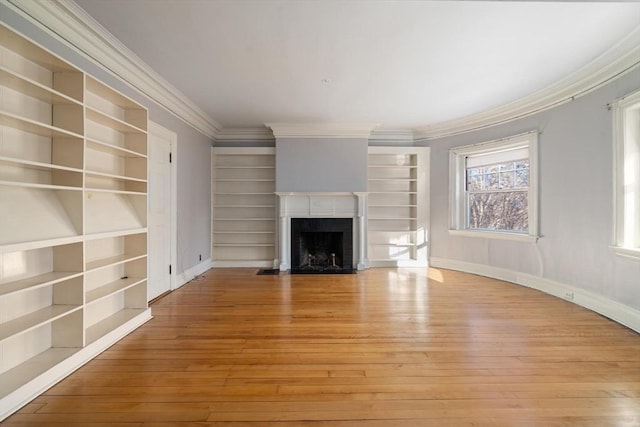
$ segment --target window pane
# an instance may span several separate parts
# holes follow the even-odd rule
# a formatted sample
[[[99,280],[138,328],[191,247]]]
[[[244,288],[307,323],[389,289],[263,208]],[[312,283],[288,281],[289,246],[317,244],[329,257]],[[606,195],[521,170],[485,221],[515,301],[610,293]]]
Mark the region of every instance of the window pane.
[[[514,174],[513,170],[505,170],[500,173],[500,188],[503,189],[509,189],[514,188]]]
[[[486,193],[480,194],[469,194],[468,207],[469,229],[490,230],[521,232],[528,232],[528,207],[527,192],[519,191],[513,192]]]
[[[514,186],[517,188],[527,188],[529,185],[529,170],[528,168],[526,169],[516,169],[515,174],[515,182]]]
[[[475,191],[482,190],[482,184],[483,176],[481,172],[481,168],[471,168],[467,170],[467,191]]]

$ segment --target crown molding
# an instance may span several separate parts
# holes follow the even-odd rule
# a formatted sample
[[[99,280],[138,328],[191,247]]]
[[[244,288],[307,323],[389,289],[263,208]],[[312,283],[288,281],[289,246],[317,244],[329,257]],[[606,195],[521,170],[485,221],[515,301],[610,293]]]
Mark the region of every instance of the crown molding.
[[[640,28],[637,28],[625,38],[581,69],[535,93],[499,107],[453,120],[422,127],[414,128],[415,140],[430,140],[470,132],[505,123],[538,113],[571,101],[585,95],[611,81],[634,69],[640,65]]]
[[[138,91],[208,137],[215,139],[217,134],[221,130],[221,126],[145,63],[134,53],[117,39],[83,9],[71,0],[2,0],[3,3],[42,29],[125,82]]]
[[[414,135],[414,131],[410,129],[397,129],[393,130],[389,129],[377,129],[373,130],[369,139],[371,143],[378,144],[413,144],[415,139]]]
[[[257,127],[255,128],[224,128],[217,133],[216,138],[216,142],[237,142],[274,141],[274,134],[268,127]]]
[[[314,138],[335,139],[339,138],[358,139],[369,139],[372,131],[379,124],[371,123],[267,123],[266,125],[273,131],[273,135],[277,138]]]

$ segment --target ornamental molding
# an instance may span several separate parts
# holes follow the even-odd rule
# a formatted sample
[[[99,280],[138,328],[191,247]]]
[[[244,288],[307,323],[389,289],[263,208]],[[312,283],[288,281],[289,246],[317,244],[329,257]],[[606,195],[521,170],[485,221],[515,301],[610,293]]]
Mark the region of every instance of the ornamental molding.
[[[632,33],[598,57],[577,71],[537,92],[513,102],[479,113],[470,115],[457,119],[422,127],[414,128],[415,141],[430,140],[474,131],[509,122],[541,112],[574,100],[579,97],[583,96],[640,66],[640,28],[636,28]]]
[[[371,123],[267,123],[266,126],[270,127],[276,138],[311,138],[334,139],[369,139],[372,131],[379,124]]]
[[[4,4],[21,15],[56,39],[62,42],[126,83],[165,109],[208,137],[215,139],[217,134],[221,130],[221,126],[142,60],[78,5],[71,0],[1,0]]]

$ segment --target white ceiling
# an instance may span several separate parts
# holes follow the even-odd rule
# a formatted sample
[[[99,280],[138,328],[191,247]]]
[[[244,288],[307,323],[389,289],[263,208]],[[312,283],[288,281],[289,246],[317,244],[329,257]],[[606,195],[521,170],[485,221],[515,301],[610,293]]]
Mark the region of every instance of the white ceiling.
[[[535,93],[571,74],[575,73],[640,27],[640,2],[542,2],[305,0],[75,0],[87,12],[223,128],[255,128],[271,122],[356,122],[379,123],[382,129],[411,129],[453,120],[501,106]]]

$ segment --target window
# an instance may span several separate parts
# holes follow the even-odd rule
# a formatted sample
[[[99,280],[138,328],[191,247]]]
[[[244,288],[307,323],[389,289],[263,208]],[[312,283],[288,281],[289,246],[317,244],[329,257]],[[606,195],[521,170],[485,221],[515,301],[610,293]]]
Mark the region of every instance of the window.
[[[461,234],[470,236],[504,238],[518,240],[529,240],[537,238],[537,222],[537,132],[531,132],[504,139],[475,145],[455,148],[450,150],[451,190],[451,231],[455,234]]]
[[[640,90],[616,102],[613,106],[615,156],[614,157],[615,189],[615,244],[614,249],[617,254],[640,258]]]

